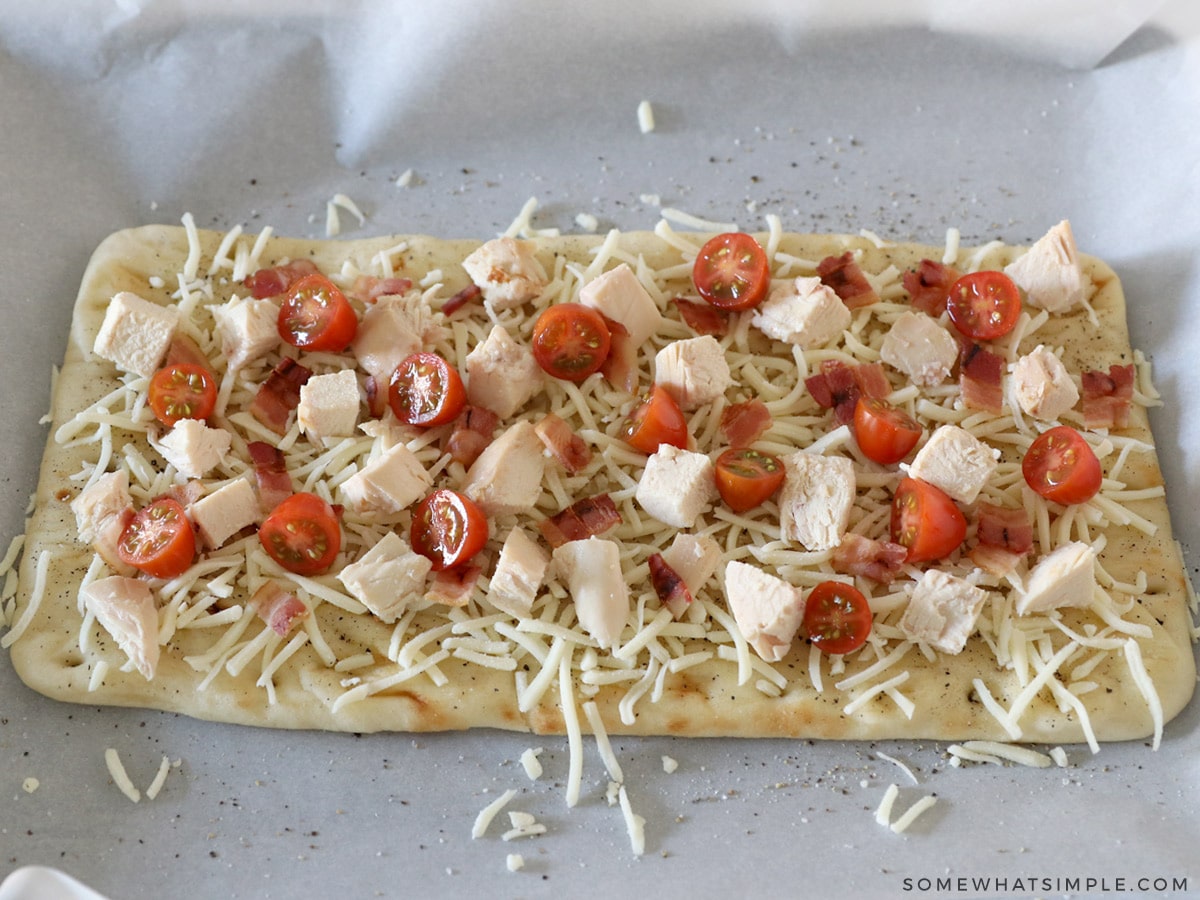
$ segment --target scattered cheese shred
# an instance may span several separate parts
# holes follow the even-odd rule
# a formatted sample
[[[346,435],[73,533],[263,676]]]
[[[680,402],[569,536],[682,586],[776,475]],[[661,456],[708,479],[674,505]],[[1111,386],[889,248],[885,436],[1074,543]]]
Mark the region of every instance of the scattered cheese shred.
[[[936,797],[932,795],[927,795],[918,800],[895,821],[891,823],[890,828],[893,833],[900,834],[907,830],[918,817],[936,804]]]
[[[887,787],[879,805],[875,812],[875,819],[877,823],[883,826],[888,826],[890,823],[891,811],[899,794],[899,790],[896,784],[892,783]]]
[[[163,756],[156,774],[150,785],[147,788],[145,794],[147,798],[152,800],[156,798],[165,783],[170,767],[170,761],[167,756]]]
[[[543,767],[538,757],[543,752],[543,748],[528,748],[521,754],[520,761],[528,777],[532,780],[537,780],[543,773]]]
[[[494,801],[486,806],[478,813],[472,828],[472,839],[481,838],[486,832],[491,822],[495,817],[517,794],[516,789],[509,789]]]
[[[643,134],[653,131],[655,127],[654,113],[650,101],[644,99],[638,104],[637,111],[637,117],[640,130]]]
[[[141,793],[134,785],[128,775],[120,758],[119,753],[115,748],[106,748],[105,753],[105,762],[108,770],[116,786],[134,803],[140,802]]]
[[[947,748],[950,753],[959,758],[971,761],[1001,765],[1006,761],[1037,768],[1051,767],[1053,761],[1051,757],[1026,747],[992,741],[967,741],[962,744],[952,744]]]
[[[619,789],[618,794],[619,802],[624,818],[633,853],[638,856],[644,855],[645,846],[645,819],[633,811],[626,789],[623,784]]]
[[[613,751],[596,703],[592,701],[586,701],[583,705],[583,709],[594,737],[602,760],[611,779],[619,783],[623,783],[624,779],[621,767]]]

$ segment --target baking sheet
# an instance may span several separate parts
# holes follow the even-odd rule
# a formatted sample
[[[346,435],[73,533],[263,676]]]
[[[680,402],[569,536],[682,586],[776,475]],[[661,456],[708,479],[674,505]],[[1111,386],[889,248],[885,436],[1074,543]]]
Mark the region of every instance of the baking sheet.
[[[487,238],[504,229],[530,196],[539,200],[533,224],[574,232],[577,213],[595,214],[601,228],[652,228],[663,205],[752,229],[776,212],[790,231],[873,231],[886,238],[940,243],[951,225],[968,241],[1028,242],[1068,215],[1082,249],[1103,257],[1123,276],[1134,344],[1150,355],[1166,405],[1152,412],[1176,528],[1194,579],[1200,563],[1200,423],[1192,359],[1200,348],[1200,133],[1196,132],[1200,23],[1190,0],[1175,0],[1092,69],[1032,41],[1023,46],[903,18],[833,28],[816,3],[736,17],[709,7],[562,6],[548,3],[349,5],[336,17],[317,4],[181,13],[188,5],[124,2],[0,9],[0,147],[7,213],[0,222],[0,361],[9,383],[0,400],[10,450],[0,456],[0,518],[4,539],[19,532],[47,433],[36,422],[48,406],[50,364],[61,359],[77,285],[90,252],[113,229],[194,215],[199,225],[325,237],[327,200],[343,192],[366,213],[364,224],[342,213],[343,237],[403,232]],[[0,653],[0,877],[23,865],[55,865],[111,897],[195,896],[609,896],[616,886],[667,895],[937,896],[1103,894],[1136,887],[1200,889],[1194,795],[1200,782],[1200,714],[1195,703],[1170,725],[1156,754],[1142,743],[1068,748],[1068,768],[952,767],[938,742],[833,743],[614,738],[634,810],[646,818],[647,854],[633,857],[620,811],[604,802],[607,775],[589,739],[581,804],[565,806],[566,740],[496,733],[355,736],[273,732],[202,723],[167,714],[55,704],[25,689]],[[511,805],[548,825],[545,836],[504,843],[504,815],[481,840],[470,838],[476,813],[509,787],[520,791]],[[134,782],[145,789],[164,756],[175,762],[158,797],[132,805],[110,781],[104,748],[117,747]],[[899,812],[929,793],[938,804],[902,836],[876,824],[873,813],[889,783],[900,786]],[[517,760],[526,747],[542,747],[546,775],[530,782]],[[635,108],[651,100],[657,128],[641,133]],[[525,869],[507,872],[509,853],[523,854]]]

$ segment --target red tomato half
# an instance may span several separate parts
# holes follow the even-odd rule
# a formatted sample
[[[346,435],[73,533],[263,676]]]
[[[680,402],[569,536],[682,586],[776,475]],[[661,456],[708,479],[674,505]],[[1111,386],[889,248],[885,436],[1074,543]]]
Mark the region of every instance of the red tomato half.
[[[532,335],[532,352],[539,366],[553,377],[574,382],[581,382],[601,368],[608,356],[611,348],[611,333],[601,313],[580,303],[558,303],[550,306],[541,314],[535,323]]]
[[[807,597],[803,617],[803,626],[811,642],[823,652],[831,654],[845,654],[859,648],[866,642],[873,624],[873,615],[865,596],[852,585],[838,581],[824,581],[815,586]]]
[[[856,404],[853,423],[856,442],[863,454],[876,463],[888,466],[904,459],[917,443],[923,433],[920,425],[903,410],[895,407],[883,400],[860,396]]]
[[[1022,471],[1027,484],[1037,493],[1048,500],[1068,505],[1086,502],[1099,491],[1102,479],[1101,465],[1093,450],[1081,434],[1073,428],[1064,425],[1053,427],[1037,437],[1031,445],[1022,462]]]
[[[192,526],[181,504],[173,499],[164,497],[154,501],[136,513],[123,530],[117,543],[117,553],[122,561],[154,577],[173,578],[187,570],[195,557],[195,538]]]
[[[999,271],[981,271],[962,276],[951,286],[947,299],[947,311],[951,321],[960,333],[975,340],[992,340],[1008,334],[1015,326],[1021,311],[1020,291],[1010,277]]]
[[[323,573],[332,565],[341,547],[341,531],[337,513],[329,503],[312,493],[302,492],[292,495],[279,503],[263,522],[258,533],[261,544],[272,559],[286,570],[301,575],[313,575]]]
[[[277,325],[281,338],[290,345],[306,350],[342,352],[354,338],[357,328],[357,317],[353,308],[342,292],[327,278],[320,274],[312,274],[301,278],[290,286],[280,308]]]
[[[429,495],[415,507],[412,519],[410,542],[415,552],[431,560],[435,571],[451,569],[465,564],[483,548],[489,536],[489,527],[486,515],[479,506],[465,496],[453,490],[441,489]]]
[[[942,559],[960,546],[965,537],[967,524],[964,516],[949,496],[933,485],[907,476],[898,485],[892,504],[890,527],[892,541],[908,548],[906,562],[932,561]]]
[[[739,311],[754,308],[765,298],[770,284],[770,270],[766,253],[752,236],[737,231],[719,235],[709,240],[698,253],[693,268],[693,280],[698,293],[712,305],[727,311]]]
[[[206,420],[214,411],[218,393],[216,384],[210,372],[202,366],[189,363],[175,363],[159,370],[151,379],[148,390],[148,403],[158,420],[165,425],[172,426],[181,419]]]
[[[388,402],[397,419],[407,424],[428,427],[444,424],[457,418],[466,405],[466,391],[459,373],[439,354],[428,352],[419,352],[406,357],[397,367],[390,380]]]
[[[743,512],[758,506],[773,495],[784,481],[785,471],[783,464],[777,457],[749,448],[727,449],[718,458],[715,464],[715,475],[717,490],[724,501],[734,512]]]
[[[632,411],[620,431],[621,437],[634,448],[648,454],[656,452],[661,444],[668,444],[686,450],[688,439],[687,422],[677,402],[664,388],[655,384],[641,404]]]

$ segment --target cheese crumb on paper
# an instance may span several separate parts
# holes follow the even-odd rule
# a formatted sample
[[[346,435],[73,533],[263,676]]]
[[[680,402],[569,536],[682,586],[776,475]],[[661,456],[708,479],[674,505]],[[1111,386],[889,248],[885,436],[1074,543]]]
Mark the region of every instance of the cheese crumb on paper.
[[[653,131],[655,127],[654,113],[650,101],[646,100],[642,100],[637,107],[637,115],[639,127],[643,134],[648,133]]]

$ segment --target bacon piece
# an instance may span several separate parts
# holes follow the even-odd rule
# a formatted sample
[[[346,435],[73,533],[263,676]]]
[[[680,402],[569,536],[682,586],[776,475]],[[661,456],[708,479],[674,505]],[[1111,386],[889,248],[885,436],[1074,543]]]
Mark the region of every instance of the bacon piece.
[[[185,334],[176,333],[172,338],[163,363],[163,367],[180,363],[200,366],[214,376],[214,381],[218,380],[207,357],[194,339]]]
[[[875,399],[883,399],[891,393],[891,386],[881,365],[877,363],[870,363],[849,365],[836,360],[827,360],[821,363],[821,372],[806,379],[806,386],[814,400],[823,408],[834,410],[837,421],[841,424],[849,424],[853,421],[855,408],[859,397],[864,395]]]
[[[298,407],[301,387],[312,376],[313,372],[289,357],[284,357],[259,388],[249,408],[250,412],[261,424],[278,434],[286,434],[289,415]]]
[[[265,269],[260,269],[245,278],[244,283],[250,290],[253,297],[257,299],[264,299],[284,293],[290,286],[301,278],[318,272],[318,268],[312,261],[305,259],[297,259],[285,264]]]
[[[675,305],[679,312],[681,319],[694,331],[699,335],[724,336],[728,331],[728,314],[706,302],[696,301],[685,298],[674,298],[671,302]]]
[[[292,594],[286,591],[275,582],[267,581],[259,588],[248,602],[250,606],[269,628],[281,637],[286,636],[294,625],[308,615],[309,611],[305,604]]]
[[[965,405],[970,408],[984,410],[997,414],[1003,412],[1003,392],[1002,381],[1005,364],[1005,360],[977,343],[963,346],[960,356],[960,387]]]
[[[677,621],[685,614],[693,598],[684,580],[664,559],[660,553],[652,553],[647,560],[652,584],[660,600],[671,612]]]
[[[365,303],[373,304],[380,296],[401,295],[412,289],[413,283],[411,279],[404,277],[380,277],[361,274],[355,278],[349,294]]]
[[[535,432],[548,450],[569,474],[575,474],[588,466],[592,459],[591,449],[581,437],[573,432],[571,428],[563,419],[552,413],[547,413],[535,426]]]
[[[383,417],[387,411],[389,403],[388,396],[390,387],[386,384],[381,385],[374,375],[366,375],[364,382],[368,412],[370,416],[377,419]]]
[[[425,596],[426,600],[452,607],[461,607],[466,605],[484,569],[483,565],[474,563],[459,568],[443,570],[435,573],[430,587]]]
[[[495,431],[499,424],[499,418],[493,411],[481,406],[467,405],[455,421],[453,429],[447,438],[443,449],[450,454],[452,458],[466,467],[470,467],[492,441]]]
[[[1100,370],[1087,370],[1082,373],[1082,409],[1085,427],[1089,429],[1098,428],[1125,428],[1128,423],[1135,373],[1133,364],[1110,366],[1107,374]]]
[[[621,522],[620,514],[607,492],[595,496],[581,499],[553,516],[538,522],[539,531],[551,546],[556,548],[569,542],[603,534]]]
[[[603,319],[608,327],[611,339],[609,353],[601,367],[602,373],[611,386],[632,394],[637,392],[638,382],[637,354],[638,348],[632,341],[630,334],[624,325],[602,314]]]
[[[949,290],[961,275],[956,269],[930,259],[922,259],[915,270],[906,271],[902,277],[903,286],[910,296],[910,302],[913,307],[934,317],[939,317],[946,309]]]
[[[1021,556],[1033,549],[1033,528],[1025,509],[1002,507],[982,501],[977,504],[978,521],[976,533],[979,543],[1001,548]]]
[[[848,251],[838,257],[828,256],[818,264],[817,273],[823,284],[833,290],[850,310],[877,303],[879,299],[878,295],[867,279],[859,266],[854,260],[852,252]]]
[[[848,531],[834,552],[831,561],[833,568],[840,573],[866,577],[884,584],[890,584],[895,578],[907,556],[907,548],[897,543],[876,540]]]
[[[449,316],[465,305],[478,299],[482,294],[481,288],[476,284],[472,284],[459,291],[445,302],[441,309],[444,315]]]
[[[977,544],[968,550],[966,554],[977,567],[997,577],[1003,577],[1013,572],[1016,568],[1024,554],[1018,554],[1002,548],[984,544]]]
[[[766,405],[760,400],[756,398],[749,401],[734,404],[727,407],[722,411],[719,427],[723,436],[731,448],[738,449],[750,446],[772,426],[773,419]]]
[[[281,502],[291,496],[294,491],[291,478],[287,471],[284,453],[270,444],[262,441],[252,441],[247,444],[247,449],[254,465],[260,505],[266,513],[272,510]]]

